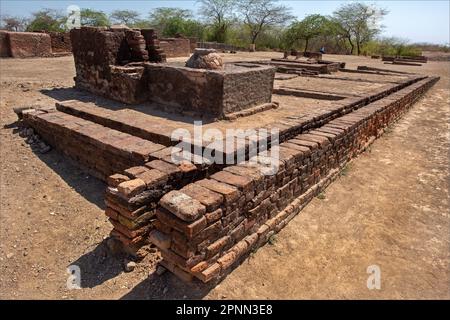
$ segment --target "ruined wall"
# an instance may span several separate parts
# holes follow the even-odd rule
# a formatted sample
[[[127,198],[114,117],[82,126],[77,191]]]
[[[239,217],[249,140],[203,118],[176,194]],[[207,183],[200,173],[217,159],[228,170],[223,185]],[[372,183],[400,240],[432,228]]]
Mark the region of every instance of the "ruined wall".
[[[0,56],[5,57],[9,56],[15,58],[44,57],[52,56],[51,40],[49,34],[26,32],[6,32],[1,32],[0,40],[1,54]]]
[[[108,178],[108,187],[106,192],[107,206],[106,214],[116,221],[120,221],[127,217],[133,223],[118,225],[112,234],[124,244],[126,249],[138,256],[140,252],[145,254],[145,250],[139,248],[146,239],[143,235],[153,228],[161,228],[161,222],[155,218],[155,210],[158,200],[165,194],[172,190],[177,190],[192,182],[198,181],[221,170],[223,166],[206,161],[197,156],[183,157],[180,163],[174,162],[173,155],[178,152],[176,147],[167,147],[149,155],[156,160],[142,166],[130,168]],[[396,97],[391,98],[387,95],[414,83],[424,77],[416,77],[394,88],[373,91],[369,97],[347,99],[346,103],[334,106],[333,110],[320,116],[310,115],[300,118],[295,124],[290,120],[283,121],[275,126],[280,128],[280,141],[285,141],[293,138],[300,133],[323,125],[365,106],[370,102],[388,96],[386,101],[395,102]],[[424,80],[405,91],[399,91],[401,96],[413,92],[415,99],[437,80],[433,78]],[[140,219],[140,213],[153,211],[151,222],[145,222]],[[137,183],[136,179],[145,181],[145,187],[141,182]],[[223,160],[230,154],[222,153]],[[117,124],[117,128],[124,128],[123,124]],[[137,135],[137,131],[127,131]],[[128,182],[123,185],[119,187],[122,182]],[[286,121],[290,121],[289,127]],[[133,237],[139,233],[139,237]],[[140,246],[136,244],[140,242]]]
[[[193,53],[197,47],[198,39],[199,38],[194,37],[190,37],[188,38],[190,42],[190,49],[191,53]]]
[[[90,173],[106,182],[107,177],[116,172],[121,172],[133,165],[142,165],[152,159],[149,154],[164,148],[164,146],[115,130],[111,129],[105,127],[77,117],[54,110],[38,110],[24,114],[24,122],[35,129],[43,139],[55,148],[60,150],[78,163]]]
[[[8,32],[0,30],[0,57],[10,57],[11,55],[10,49]]]
[[[144,68],[139,66],[127,69],[123,68],[119,66],[144,58],[147,53],[140,50],[139,43],[142,40],[134,38],[134,32],[126,29],[113,29],[84,27],[80,29],[71,29],[71,33],[72,46],[76,69],[75,86],[111,98],[127,103],[136,103],[146,100],[146,95],[140,82],[144,76]],[[130,45],[127,40],[127,35],[130,42]]]
[[[185,38],[161,38],[159,43],[161,48],[164,52],[168,58],[179,57],[189,57],[191,52],[190,40]]]
[[[268,155],[262,154],[260,163],[251,165],[238,165],[229,167],[204,179],[188,185],[178,191],[172,191],[162,197],[156,210],[156,230],[151,231],[149,239],[161,250],[163,259],[161,264],[182,279],[189,281],[195,277],[204,282],[218,279],[226,275],[255,249],[269,240],[273,234],[282,229],[312,198],[316,196],[336,178],[340,170],[354,157],[361,152],[377,137],[382,133],[382,129],[394,121],[420,96],[438,79],[432,78],[420,82],[340,118],[331,121],[325,125],[280,144],[278,161],[279,169],[275,175],[263,175]]]
[[[50,35],[52,52],[54,53],[65,52],[71,52],[72,50],[71,41],[69,32],[49,32],[48,34]]]
[[[251,107],[271,102],[272,93],[276,68],[263,69],[250,67],[250,68],[244,71],[240,71],[226,73],[224,77],[223,90],[223,114],[233,113]],[[250,66],[250,64],[245,65]]]
[[[206,42],[202,41],[197,43],[197,48],[214,49],[218,50],[219,51],[249,51],[242,48],[227,44],[223,43],[213,42]]]
[[[156,33],[151,29],[136,30],[125,28],[109,28],[84,27],[77,29],[72,29],[70,33],[76,70],[75,85],[79,88],[126,103],[133,104],[148,100],[148,94],[146,86],[146,70],[143,65],[144,62],[165,62],[165,56],[160,48]]]
[[[149,100],[165,105],[167,110],[191,114],[207,115],[215,117],[221,117],[225,114],[249,108],[261,104],[271,102],[271,96],[275,72],[275,68],[257,66],[253,68],[245,67],[238,67],[234,65],[227,65],[225,71],[221,71],[175,67],[164,65],[154,65],[146,64]]]

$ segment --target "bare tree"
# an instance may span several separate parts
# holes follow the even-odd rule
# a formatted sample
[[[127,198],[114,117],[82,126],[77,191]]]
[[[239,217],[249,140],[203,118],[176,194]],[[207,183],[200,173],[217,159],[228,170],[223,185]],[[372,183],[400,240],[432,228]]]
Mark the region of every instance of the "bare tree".
[[[279,1],[273,0],[243,0],[239,2],[238,9],[239,12],[242,17],[244,24],[249,28],[251,43],[254,46],[258,37],[266,28],[284,25],[294,18],[291,14],[290,8],[276,3]]]
[[[113,23],[123,24],[128,26],[132,26],[138,22],[140,14],[136,11],[130,10],[116,10],[111,13],[110,18],[115,22]]]
[[[229,27],[232,22],[234,17],[234,13],[236,6],[236,0],[200,0],[201,6],[199,12],[207,21],[210,21],[213,27],[214,35],[214,40],[221,42],[225,42],[226,38],[226,34]]]
[[[366,43],[372,39],[380,32],[382,27],[379,24],[380,20],[388,13],[387,10],[378,8],[372,5],[368,5],[364,3],[349,3],[343,5],[337,10],[334,12],[334,16],[341,25],[346,34],[353,51],[354,46],[353,39],[356,45],[358,56],[361,52],[361,47]]]
[[[27,21],[24,17],[19,17],[3,16],[1,20],[2,20],[2,26],[5,30],[18,32],[19,31],[23,31],[26,29]]]

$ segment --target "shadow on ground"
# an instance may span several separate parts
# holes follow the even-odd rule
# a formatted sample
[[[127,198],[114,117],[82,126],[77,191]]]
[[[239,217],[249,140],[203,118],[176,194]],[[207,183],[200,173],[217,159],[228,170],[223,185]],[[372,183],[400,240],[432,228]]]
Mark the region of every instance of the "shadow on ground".
[[[201,299],[207,295],[214,286],[209,284],[204,284],[197,280],[191,283],[184,282],[169,272],[165,272],[163,275],[159,276],[154,272],[149,275],[148,278],[137,285],[127,294],[120,298],[122,300],[148,300],[157,299],[162,300]]]
[[[104,198],[105,184],[100,180],[92,176],[77,165],[74,161],[57,150],[53,149],[50,152],[43,154],[36,150],[31,148],[34,154],[78,193],[90,202],[94,204],[101,209],[105,209]],[[14,122],[3,127],[13,129],[13,134],[18,134],[19,126],[19,121]]]
[[[92,250],[84,254],[75,261],[70,264],[80,267],[81,277],[81,288],[93,288],[115,277],[123,272],[123,268],[122,261],[124,261],[125,255],[120,255],[114,256],[110,253],[106,244],[106,240],[104,240]]]

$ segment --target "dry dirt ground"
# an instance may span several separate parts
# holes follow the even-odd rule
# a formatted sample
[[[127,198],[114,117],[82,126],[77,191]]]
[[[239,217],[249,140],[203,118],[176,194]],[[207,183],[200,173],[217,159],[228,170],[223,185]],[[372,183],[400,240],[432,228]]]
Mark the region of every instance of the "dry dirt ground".
[[[55,150],[43,155],[34,153],[16,132],[16,117],[11,107],[37,104],[52,105],[55,101],[72,97],[53,89],[73,86],[74,67],[72,56],[50,59],[0,60],[1,169],[0,201],[0,299],[188,299],[195,298],[218,299],[297,299],[312,298],[363,299],[367,298],[384,299],[449,299],[449,126],[449,62],[430,62],[421,67],[395,66],[398,70],[438,75],[442,78],[413,108],[364,154],[353,162],[320,198],[315,199],[268,244],[256,252],[215,288],[184,285],[168,273],[158,277],[148,263],[140,263],[132,273],[123,272],[123,257],[111,256],[105,242],[111,228],[104,215],[102,199],[104,184],[86,174]],[[347,67],[354,68],[358,65],[369,65],[382,68],[395,68],[378,61],[362,57],[326,56],[326,59],[347,61]],[[83,289],[68,291],[66,267],[74,264],[80,266]],[[381,270],[381,290],[367,290],[367,268],[377,264]],[[276,53],[245,53],[237,55],[227,55],[226,60],[255,59],[281,55]]]

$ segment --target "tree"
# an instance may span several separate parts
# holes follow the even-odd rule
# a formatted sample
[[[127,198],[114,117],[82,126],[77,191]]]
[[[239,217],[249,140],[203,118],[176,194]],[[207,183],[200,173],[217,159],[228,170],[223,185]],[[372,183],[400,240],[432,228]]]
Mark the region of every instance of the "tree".
[[[19,17],[3,16],[1,20],[2,20],[2,26],[5,30],[18,32],[19,31],[24,31],[26,28],[27,21],[24,17]]]
[[[243,0],[239,2],[238,10],[243,19],[244,23],[250,32],[251,45],[255,45],[257,38],[266,28],[284,25],[294,18],[290,13],[290,9],[282,5],[278,5],[275,0]]]
[[[342,28],[345,32],[353,53],[354,47],[356,43],[357,50],[357,54],[360,55],[362,46],[373,38],[381,31],[381,27],[379,24],[380,20],[388,13],[385,9],[379,9],[372,5],[368,5],[364,3],[349,3],[343,5],[337,10],[333,14],[336,19],[340,23]]]
[[[160,34],[167,37],[172,37],[181,34],[187,36],[194,36],[199,38],[203,38],[204,26],[200,22],[193,19],[192,11],[184,9],[174,8],[167,8],[163,7],[161,8],[157,8],[152,12],[150,14],[150,25],[159,31]]]
[[[299,40],[304,40],[305,42],[304,53],[308,50],[309,41],[314,38],[324,34],[327,22],[327,18],[319,14],[314,14],[305,17],[302,21],[298,22],[294,22],[291,26],[288,31],[288,36],[293,44]]]
[[[189,10],[177,8],[160,7],[151,12],[149,16],[150,21],[149,22],[152,27],[158,30],[161,35],[169,37],[176,35],[178,33],[183,33],[183,25],[186,20],[192,17],[192,12]]]
[[[110,22],[107,16],[104,12],[100,11],[97,11],[89,9],[82,9],[80,13],[81,17],[81,25],[84,26],[93,26],[97,27],[104,26],[109,26]]]
[[[58,11],[51,9],[43,9],[32,14],[32,17],[25,31],[33,32],[34,31],[57,31],[59,32],[64,31],[66,18]]]
[[[229,27],[234,19],[234,13],[236,6],[236,0],[200,0],[201,6],[199,12],[212,26],[212,40],[219,42],[226,42],[227,32]]]
[[[133,26],[140,21],[139,17],[140,15],[137,11],[129,10],[116,10],[111,13],[110,18],[117,24],[122,24],[126,25],[130,27]]]

